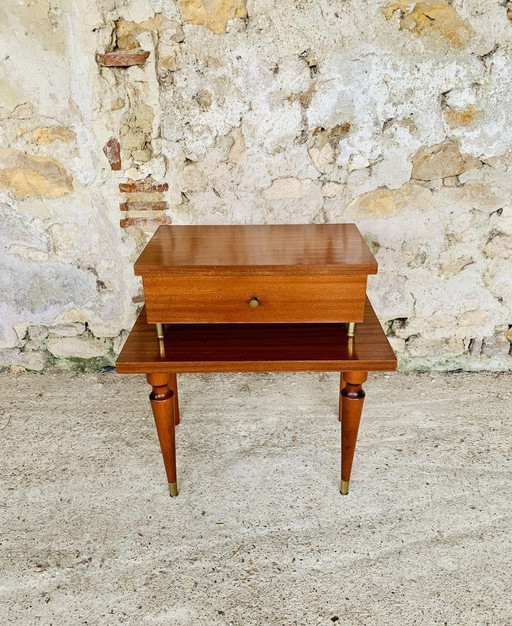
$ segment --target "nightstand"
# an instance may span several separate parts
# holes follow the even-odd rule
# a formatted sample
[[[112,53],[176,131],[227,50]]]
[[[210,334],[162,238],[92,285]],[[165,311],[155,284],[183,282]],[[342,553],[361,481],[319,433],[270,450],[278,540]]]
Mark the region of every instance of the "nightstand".
[[[164,460],[171,496],[178,494],[175,454],[175,424],[179,422],[176,373],[188,372],[341,371],[339,418],[342,423],[342,456],[341,493],[347,494],[359,423],[365,395],[362,386],[369,371],[396,370],[396,358],[366,296],[367,275],[377,273],[377,263],[355,225],[350,224],[298,225],[202,226],[160,226],[135,264],[135,274],[142,276],[146,303],[116,362],[119,373],[144,373],[153,389],[150,398]]]

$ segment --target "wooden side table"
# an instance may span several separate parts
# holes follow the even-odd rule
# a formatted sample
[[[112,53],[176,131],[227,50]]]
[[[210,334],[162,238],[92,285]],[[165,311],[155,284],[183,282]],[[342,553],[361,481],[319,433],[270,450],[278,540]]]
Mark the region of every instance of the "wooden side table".
[[[256,323],[250,324],[202,323],[172,324],[166,327],[162,339],[156,336],[153,324],[148,323],[145,307],[141,312],[117,360],[116,367],[119,373],[144,373],[152,389],[150,399],[161,448],[171,497],[178,495],[175,449],[175,424],[179,423],[178,391],[176,374],[186,372],[269,372],[292,371],[341,371],[339,414],[341,425],[341,494],[348,494],[350,476],[365,393],[362,386],[369,371],[391,371],[396,369],[396,358],[369,301],[365,300],[364,322],[359,324],[355,337],[348,336],[346,323]]]
[[[329,371],[341,371],[342,471],[341,493],[348,493],[350,474],[364,396],[362,386],[370,370],[392,370],[396,368],[396,360],[371,306],[366,300],[367,276],[377,272],[377,263],[355,224],[303,224],[293,225],[160,226],[134,265],[135,273],[142,277],[146,303],[117,361],[117,371],[121,373],[145,373],[153,389],[150,397],[165,464],[171,496],[177,495],[174,425],[179,421],[178,396],[176,374],[180,372]]]

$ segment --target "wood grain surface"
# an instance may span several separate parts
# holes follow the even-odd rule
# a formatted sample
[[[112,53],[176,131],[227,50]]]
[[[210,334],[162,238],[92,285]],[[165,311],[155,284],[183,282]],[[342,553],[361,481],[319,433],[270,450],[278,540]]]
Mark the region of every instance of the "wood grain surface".
[[[377,273],[377,263],[357,228],[354,224],[296,224],[275,225],[161,226],[156,232],[135,263],[135,274],[144,276],[189,273],[205,275],[218,273],[249,274],[323,274],[364,275]]]
[[[329,371],[390,371],[396,369],[397,360],[368,299],[366,303],[364,322],[357,325],[356,337],[348,339],[345,324],[182,324],[165,326],[164,356],[161,355],[154,325],[146,322],[145,308],[142,310],[116,362],[118,373],[182,372]]]
[[[266,323],[355,322],[363,321],[366,290],[366,276],[336,276],[323,274],[308,276],[303,275],[239,276],[227,275],[203,276],[180,275],[171,277],[151,275],[143,278],[147,320],[151,322],[186,323]],[[257,299],[257,306],[253,307],[249,303]]]

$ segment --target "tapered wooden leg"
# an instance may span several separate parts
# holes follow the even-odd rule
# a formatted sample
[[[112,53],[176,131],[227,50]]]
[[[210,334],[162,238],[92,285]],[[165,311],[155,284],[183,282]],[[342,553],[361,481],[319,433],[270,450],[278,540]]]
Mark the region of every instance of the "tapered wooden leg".
[[[169,376],[169,386],[173,392],[174,396],[174,417],[175,423],[177,426],[180,422],[180,414],[179,407],[178,390],[177,377],[176,373],[171,373]]]
[[[344,372],[340,373],[340,388],[339,403],[338,418],[341,423],[342,417],[342,398],[341,393],[343,389],[345,386],[345,382],[343,377],[343,373]]]
[[[169,374],[165,373],[152,373],[147,375],[147,381],[152,387],[152,391],[149,397],[151,404],[159,440],[171,496],[178,496],[176,466],[175,441],[174,393],[169,386]]]
[[[347,495],[349,490],[349,483],[359,427],[363,406],[365,393],[361,385],[367,380],[367,372],[344,372],[342,376],[345,384],[341,391],[342,416],[341,423],[341,485],[340,490],[343,495]]]

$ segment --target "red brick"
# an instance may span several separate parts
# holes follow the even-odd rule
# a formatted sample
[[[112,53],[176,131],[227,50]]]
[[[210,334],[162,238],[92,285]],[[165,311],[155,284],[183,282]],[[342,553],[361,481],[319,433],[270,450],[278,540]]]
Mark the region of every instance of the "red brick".
[[[116,171],[121,169],[121,161],[120,146],[119,141],[115,138],[111,138],[104,147],[103,151],[109,162],[112,170],[116,170]]]
[[[154,202],[134,201],[122,203],[120,205],[120,211],[161,211],[166,210],[168,206],[167,202],[163,201]]]
[[[97,55],[97,60],[99,64],[108,67],[125,67],[141,65],[146,61],[150,53],[148,51],[126,52],[120,51]]]
[[[154,226],[171,224],[171,218],[167,216],[159,216],[157,217],[135,217],[127,218],[120,220],[120,225],[122,228],[126,228],[130,226],[149,227]]]
[[[143,181],[136,181],[125,183],[120,183],[119,188],[120,192],[126,193],[147,192],[164,192],[168,191],[168,183],[158,183]]]

